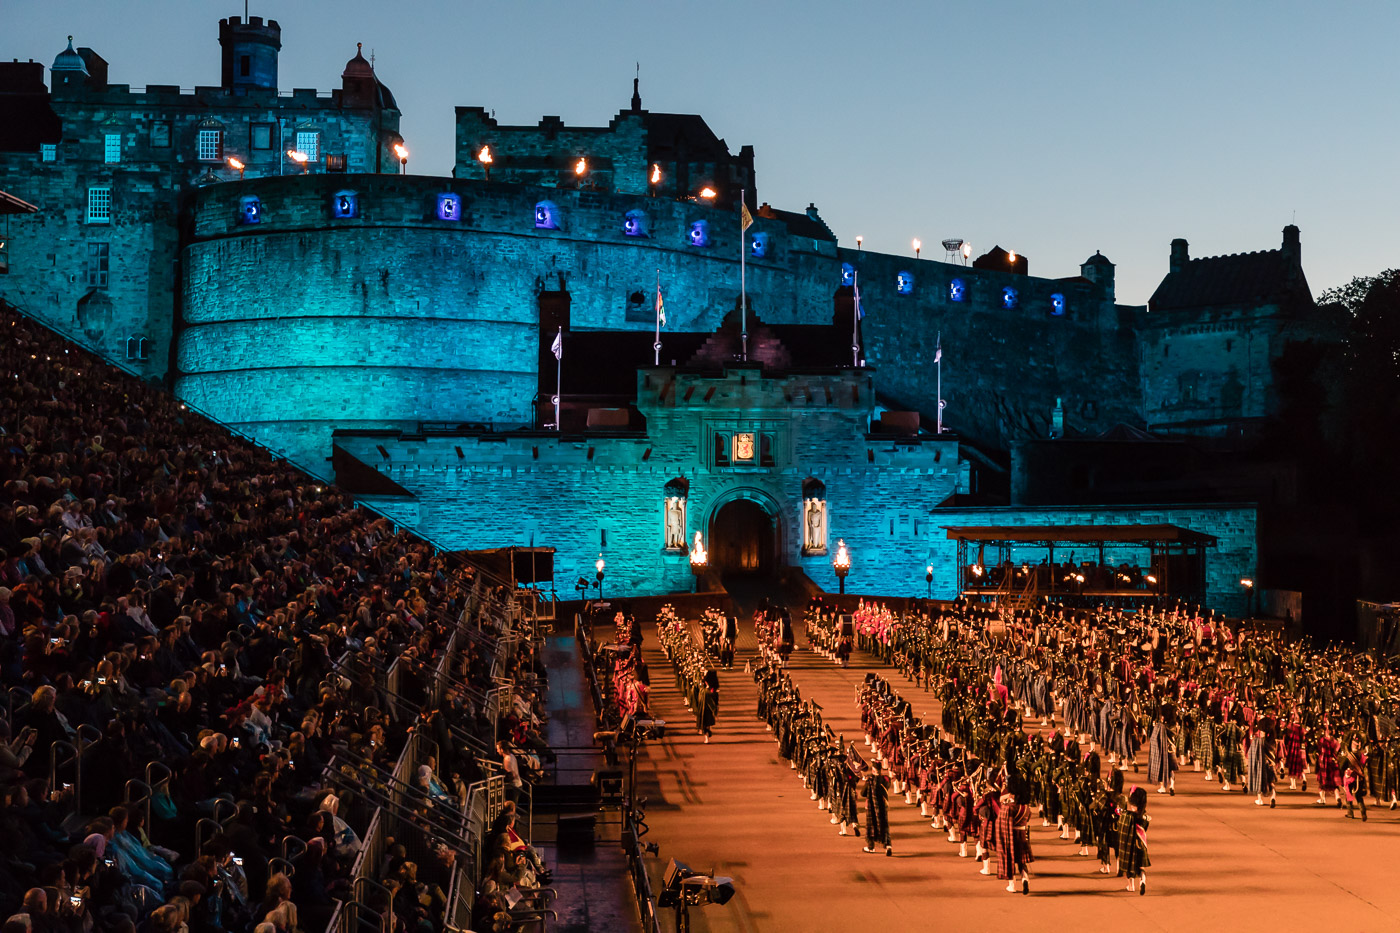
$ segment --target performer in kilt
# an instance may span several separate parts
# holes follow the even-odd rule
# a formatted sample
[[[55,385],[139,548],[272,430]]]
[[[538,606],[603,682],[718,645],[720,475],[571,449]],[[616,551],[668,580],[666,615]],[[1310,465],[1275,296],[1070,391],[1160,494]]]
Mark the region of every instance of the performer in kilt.
[[[1010,893],[1016,893],[1016,877],[1021,880],[1020,893],[1029,894],[1029,864],[1034,861],[1030,838],[1031,809],[1024,794],[1004,793],[1001,798],[1001,804],[996,823],[996,848],[998,879],[1008,881],[1006,890]]]
[[[1252,735],[1248,753],[1248,791],[1256,794],[1255,804],[1263,806],[1265,794],[1269,799],[1268,805],[1273,809],[1276,805],[1275,783],[1276,779],[1276,754],[1273,740],[1264,729],[1255,729]]]
[[[877,852],[877,845],[884,845],[885,856],[892,856],[892,847],[888,821],[888,786],[883,775],[880,762],[873,763],[871,772],[865,777],[862,793],[866,800],[866,844],[862,850],[869,853]]]
[[[1171,793],[1174,797],[1174,774],[1176,770],[1175,751],[1171,737],[1172,733],[1172,724],[1159,717],[1154,723],[1149,741],[1149,754],[1148,781],[1157,784],[1157,793]]]
[[[1290,778],[1290,789],[1298,789],[1298,784],[1301,780],[1301,790],[1307,792],[1306,768],[1307,764],[1305,740],[1305,728],[1300,719],[1297,709],[1291,713],[1289,723],[1285,726],[1283,734],[1285,770]]]
[[[1118,876],[1128,878],[1127,890],[1145,894],[1146,887],[1145,868],[1151,866],[1147,845],[1147,827],[1150,817],[1146,814],[1147,794],[1143,788],[1135,786],[1129,796],[1128,806],[1120,811],[1117,825],[1119,861]]]

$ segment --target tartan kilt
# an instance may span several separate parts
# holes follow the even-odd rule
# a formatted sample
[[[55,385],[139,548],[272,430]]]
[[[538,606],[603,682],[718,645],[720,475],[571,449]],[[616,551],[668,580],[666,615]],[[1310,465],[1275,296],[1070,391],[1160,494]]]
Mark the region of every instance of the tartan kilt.
[[[1018,871],[1035,860],[1031,849],[1029,828],[1027,824],[1017,828],[1015,813],[1019,810],[1024,816],[1025,808],[1021,805],[1004,807],[996,822],[996,846],[998,873],[998,878],[1002,880],[1012,880]]]
[[[1341,774],[1336,755],[1338,746],[1335,739],[1324,737],[1319,744],[1317,774],[1319,789],[1323,791],[1334,791],[1340,788]]]
[[[1215,767],[1216,763],[1215,754],[1215,732],[1213,724],[1209,719],[1204,719],[1195,730],[1193,750],[1194,757],[1204,768],[1209,769]]]
[[[1306,758],[1302,730],[1288,730],[1285,735],[1285,771],[1292,777],[1299,777],[1303,775],[1306,769]]]
[[[1170,750],[1170,732],[1163,723],[1159,722],[1154,725],[1149,745],[1148,781],[1161,784],[1169,780],[1174,767]]]
[[[1119,836],[1119,865],[1117,875],[1122,876],[1134,877],[1151,864],[1144,839],[1139,836],[1133,814],[1126,812],[1120,818],[1118,830]]]

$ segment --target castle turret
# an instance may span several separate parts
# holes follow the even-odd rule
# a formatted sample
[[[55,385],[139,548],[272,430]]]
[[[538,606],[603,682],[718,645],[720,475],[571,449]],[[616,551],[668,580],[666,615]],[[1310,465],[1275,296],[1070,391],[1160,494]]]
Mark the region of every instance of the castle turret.
[[[1295,265],[1301,265],[1301,255],[1300,230],[1296,225],[1290,224],[1283,228],[1282,253]]]
[[[1106,297],[1112,300],[1115,296],[1115,265],[1100,252],[1096,251],[1094,255],[1081,264],[1081,276],[1105,290]]]
[[[1171,241],[1169,271],[1174,273],[1183,270],[1189,261],[1188,241],[1183,238],[1176,238]]]
[[[67,86],[81,86],[86,83],[88,76],[88,69],[85,61],[73,47],[73,37],[69,35],[67,48],[57,55],[51,68],[51,90],[56,91]]]
[[[277,86],[277,67],[280,48],[280,27],[276,20],[263,21],[262,17],[249,17],[246,24],[238,17],[230,17],[219,24],[219,37],[222,53],[222,87],[244,94],[248,88],[276,90]]]

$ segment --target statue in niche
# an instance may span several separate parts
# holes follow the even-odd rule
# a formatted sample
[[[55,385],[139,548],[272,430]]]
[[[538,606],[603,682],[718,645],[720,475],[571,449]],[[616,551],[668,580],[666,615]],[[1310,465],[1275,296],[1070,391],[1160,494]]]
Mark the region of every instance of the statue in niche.
[[[665,501],[665,548],[675,550],[684,550],[686,546],[685,536],[686,520],[686,499],[679,497],[667,497]]]
[[[804,514],[804,550],[811,552],[817,552],[826,550],[826,501],[821,499],[812,498],[806,500]]]

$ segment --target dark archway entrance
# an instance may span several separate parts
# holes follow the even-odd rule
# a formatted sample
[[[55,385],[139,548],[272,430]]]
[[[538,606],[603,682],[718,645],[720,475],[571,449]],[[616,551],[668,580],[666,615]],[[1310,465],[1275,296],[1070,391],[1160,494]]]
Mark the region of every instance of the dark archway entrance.
[[[719,509],[711,523],[710,536],[711,566],[721,574],[771,575],[775,569],[776,557],[774,517],[757,502],[746,499],[736,499],[725,504]]]

